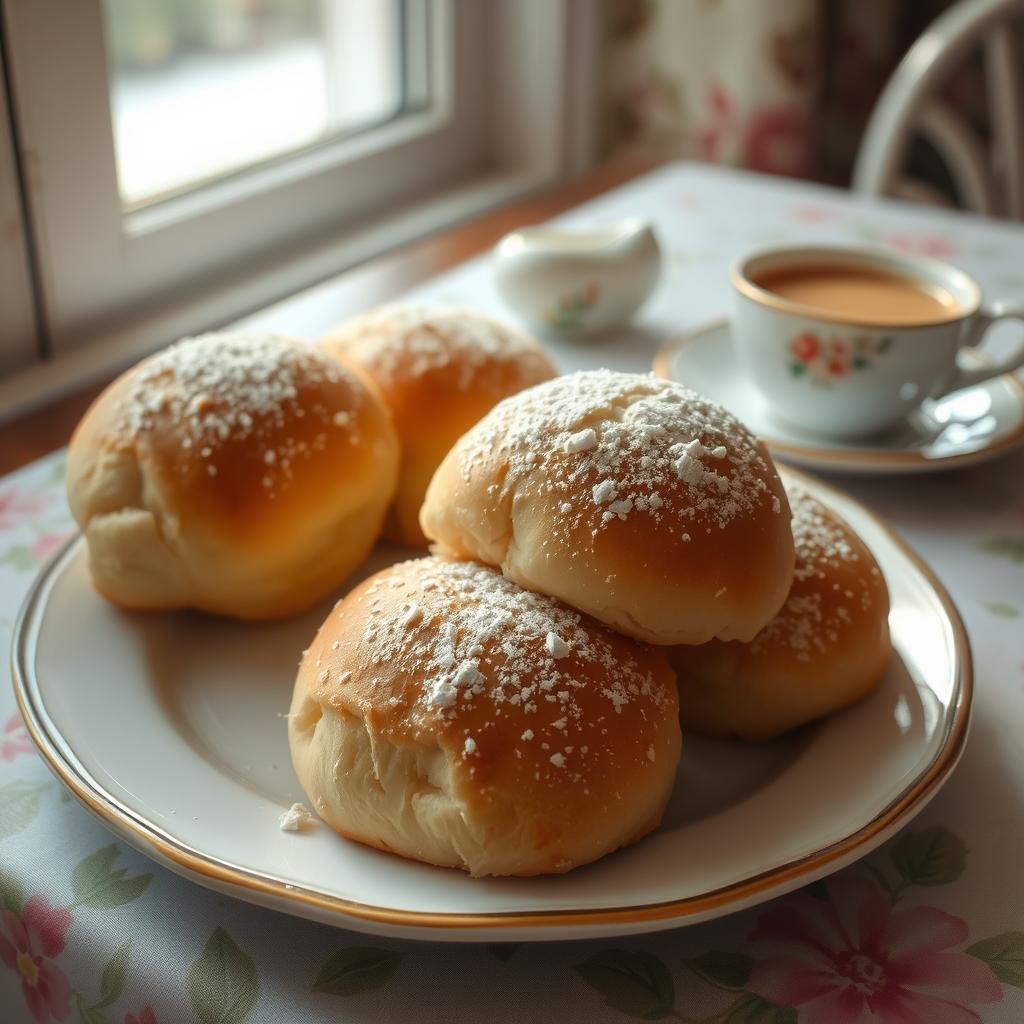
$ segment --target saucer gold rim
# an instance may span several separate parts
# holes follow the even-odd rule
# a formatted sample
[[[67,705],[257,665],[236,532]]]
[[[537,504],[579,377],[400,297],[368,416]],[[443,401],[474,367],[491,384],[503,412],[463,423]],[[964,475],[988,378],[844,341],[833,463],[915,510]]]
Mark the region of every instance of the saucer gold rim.
[[[903,470],[909,472],[943,471],[985,462],[1024,442],[1024,415],[1015,430],[994,442],[976,450],[930,458],[919,451],[902,449],[892,450],[881,448],[838,449],[778,440],[767,436],[761,437],[772,454],[784,460],[789,459],[810,467],[840,470],[877,471]],[[662,378],[674,379],[670,371],[672,360],[677,353],[703,339],[706,335],[729,328],[730,318],[722,317],[691,331],[662,347],[653,358],[653,371]],[[1005,374],[1020,406],[1024,411],[1024,384],[1012,374]],[[977,358],[985,360],[983,353],[974,352]]]

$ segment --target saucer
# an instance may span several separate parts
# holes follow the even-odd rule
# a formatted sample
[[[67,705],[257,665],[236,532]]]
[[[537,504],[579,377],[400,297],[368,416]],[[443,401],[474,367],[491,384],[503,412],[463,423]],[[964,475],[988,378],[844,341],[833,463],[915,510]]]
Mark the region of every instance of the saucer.
[[[723,320],[688,334],[660,351],[653,362],[656,374],[683,383],[727,408],[765,441],[773,455],[785,461],[810,468],[865,474],[927,472],[950,469],[991,459],[1024,441],[1024,386],[1011,375],[1001,376],[935,401],[927,402],[901,425],[884,434],[858,441],[845,441],[812,435],[781,422],[773,414],[767,401],[739,369],[727,321]],[[969,349],[962,354],[968,365],[983,365],[986,357]]]

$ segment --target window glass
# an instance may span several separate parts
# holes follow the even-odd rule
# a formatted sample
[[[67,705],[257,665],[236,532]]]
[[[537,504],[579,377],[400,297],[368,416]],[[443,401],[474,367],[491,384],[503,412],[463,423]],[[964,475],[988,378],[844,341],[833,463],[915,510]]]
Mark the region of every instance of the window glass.
[[[103,0],[120,193],[126,207],[137,207],[258,163],[390,121],[409,107],[407,69],[417,56],[408,52],[406,4],[397,0]]]

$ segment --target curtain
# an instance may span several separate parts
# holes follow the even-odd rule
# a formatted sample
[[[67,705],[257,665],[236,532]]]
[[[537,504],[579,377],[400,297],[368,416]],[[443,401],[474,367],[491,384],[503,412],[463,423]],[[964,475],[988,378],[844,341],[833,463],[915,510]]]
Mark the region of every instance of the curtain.
[[[605,3],[606,47],[605,139],[607,152],[638,151],[649,155],[687,157],[771,173],[847,184],[861,134],[881,88],[910,44],[949,1],[929,0],[911,5],[892,0],[609,0]]]

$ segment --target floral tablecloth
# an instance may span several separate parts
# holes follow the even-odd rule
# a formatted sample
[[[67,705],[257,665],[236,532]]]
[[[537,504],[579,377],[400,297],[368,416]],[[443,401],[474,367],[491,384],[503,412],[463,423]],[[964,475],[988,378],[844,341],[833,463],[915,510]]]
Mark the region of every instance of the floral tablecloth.
[[[364,1021],[609,1022],[655,1020],[740,1024],[955,1024],[1024,1021],[1024,452],[984,466],[931,477],[834,480],[883,516],[931,563],[962,611],[976,656],[976,701],[972,732],[962,763],[942,792],[904,832],[864,861],[793,896],[708,924],[646,937],[571,943],[449,946],[377,939],[276,914],[191,885],[126,847],[67,795],[35,754],[6,686],[0,699],[0,1021],[150,1024]],[[1024,295],[1024,231],[963,216],[871,202],[824,189],[675,164],[569,214],[576,222],[637,213],[654,217],[669,258],[664,281],[635,329],[587,348],[553,346],[564,368],[605,364],[640,370],[666,338],[728,309],[725,268],[732,257],[755,244],[792,239],[868,240],[951,259],[977,275],[990,293]],[[63,455],[58,453],[0,482],[0,632],[4,646],[33,574],[71,529],[62,489]],[[328,284],[255,317],[251,323],[313,337],[331,325],[336,285]],[[463,302],[502,314],[485,260],[476,260],[418,290],[421,295]]]

